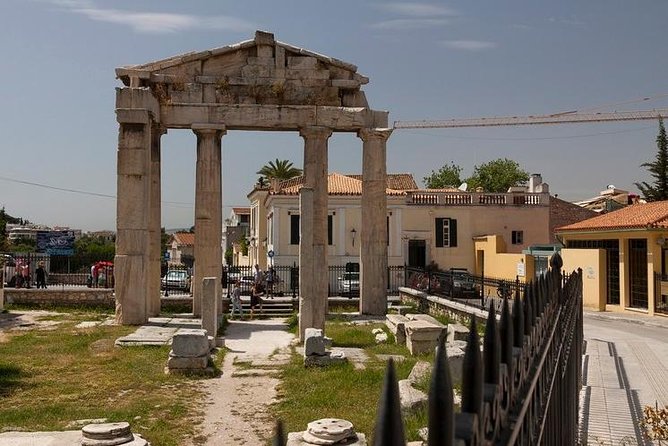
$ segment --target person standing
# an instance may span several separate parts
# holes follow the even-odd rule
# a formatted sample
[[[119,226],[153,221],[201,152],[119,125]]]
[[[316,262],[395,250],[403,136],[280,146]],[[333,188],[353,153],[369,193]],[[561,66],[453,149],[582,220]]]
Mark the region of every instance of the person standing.
[[[46,272],[44,268],[44,263],[45,262],[41,261],[38,263],[38,267],[36,270],[36,285],[38,289],[42,288],[45,289],[47,288],[46,283]]]
[[[243,318],[243,310],[241,304],[241,290],[238,281],[234,281],[233,288],[231,294],[232,308],[231,317],[234,317],[236,311],[238,310],[240,318]]]
[[[275,271],[273,267],[269,267],[269,268],[266,275],[266,291],[268,298],[274,299],[273,298],[273,291],[274,283],[276,278]]]
[[[25,260],[22,265],[21,268],[21,273],[23,281],[23,285],[27,288],[31,288],[30,283],[30,262],[29,260]]]
[[[260,314],[262,311],[262,301],[261,296],[262,292],[259,285],[255,284],[251,289],[250,304],[250,316],[252,320],[253,319],[255,307],[259,307]]]

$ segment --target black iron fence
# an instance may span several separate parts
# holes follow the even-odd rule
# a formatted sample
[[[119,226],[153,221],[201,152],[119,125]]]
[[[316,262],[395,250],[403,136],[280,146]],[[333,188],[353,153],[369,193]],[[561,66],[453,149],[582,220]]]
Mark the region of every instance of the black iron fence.
[[[352,297],[359,297],[361,274],[359,269],[348,265],[328,265],[328,296],[333,297],[337,296]],[[271,287],[273,295],[297,297],[299,289],[299,267],[294,263],[292,266],[281,265],[273,267],[275,272],[275,278]],[[234,280],[240,281],[241,294],[249,294],[254,282],[255,272],[253,266],[230,266],[223,268],[222,284],[225,289]],[[387,275],[388,295],[398,295],[399,287],[404,285],[404,266],[389,266]],[[265,280],[264,287],[269,287]],[[263,271],[265,278],[268,272]]]
[[[668,314],[668,276],[655,273],[655,284],[654,307],[654,312],[659,313]],[[663,289],[664,283],[666,288],[666,295]]]
[[[80,259],[75,260],[70,256],[56,256],[40,253],[1,253],[3,264],[3,275],[5,286],[12,287],[37,287],[38,283],[42,285],[80,286],[113,287],[113,267],[111,262],[94,261],[90,264],[83,265]]]
[[[461,411],[455,413],[453,391],[445,345],[445,335],[440,338],[432,371],[428,408],[428,446],[450,446],[463,443],[469,446],[496,445],[578,445],[578,397],[581,386],[583,337],[582,296],[582,271],[578,270],[566,278],[561,275],[562,260],[557,253],[551,260],[551,270],[525,286],[522,298],[517,288],[511,307],[508,298],[503,299],[499,322],[494,307],[490,305],[481,352],[476,317],[471,317],[470,332],[463,362]],[[388,364],[377,414],[373,444],[377,446],[406,446],[397,381],[392,360]],[[273,442],[276,446],[285,444],[282,428],[279,422]]]
[[[478,308],[486,308],[493,303],[495,310],[499,312],[504,298],[511,298],[517,294],[523,297],[525,282],[518,277],[512,280],[484,276],[477,276],[469,273],[464,270],[437,271],[426,268],[405,266],[405,281],[404,286],[425,292],[425,293],[465,303]]]

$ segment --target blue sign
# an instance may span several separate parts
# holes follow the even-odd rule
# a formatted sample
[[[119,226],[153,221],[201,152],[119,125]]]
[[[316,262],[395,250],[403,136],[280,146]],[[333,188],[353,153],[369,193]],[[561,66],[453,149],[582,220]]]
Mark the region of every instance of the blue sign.
[[[269,250],[267,254],[267,255],[269,258],[273,258],[275,253],[274,252],[273,250]]]
[[[164,259],[166,260],[170,260],[170,252],[168,251],[167,250],[164,254]]]
[[[57,255],[70,256],[74,254],[74,249],[75,235],[70,231],[37,231],[37,251],[52,255]]]

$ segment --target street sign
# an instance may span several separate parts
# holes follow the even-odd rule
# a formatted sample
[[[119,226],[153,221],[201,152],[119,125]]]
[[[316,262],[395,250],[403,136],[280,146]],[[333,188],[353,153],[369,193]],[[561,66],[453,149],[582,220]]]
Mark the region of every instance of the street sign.
[[[269,250],[267,254],[267,255],[269,258],[273,258],[275,253],[274,252],[273,250]]]
[[[164,254],[164,259],[168,261],[169,259],[170,261],[170,252],[168,251],[167,250]]]

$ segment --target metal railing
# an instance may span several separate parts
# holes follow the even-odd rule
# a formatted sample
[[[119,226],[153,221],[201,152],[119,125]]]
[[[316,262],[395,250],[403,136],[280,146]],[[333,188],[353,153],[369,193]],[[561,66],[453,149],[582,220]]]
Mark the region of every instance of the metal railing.
[[[348,297],[359,297],[361,276],[360,271],[345,265],[328,265],[328,296],[333,297],[339,296]],[[296,297],[299,293],[299,268],[296,263],[291,266],[282,265],[274,266],[277,279],[273,285],[274,295]],[[254,266],[228,266],[223,268],[223,276],[222,281],[223,288],[227,288],[229,283],[233,280],[240,280],[241,294],[249,294],[254,280]],[[389,266],[387,274],[387,295],[398,295],[399,287],[404,285],[404,265]]]
[[[91,267],[101,259],[92,259],[90,263],[81,263],[89,259],[74,258],[70,256],[59,256],[40,253],[0,253],[3,258],[3,267],[5,286],[9,287],[30,288],[37,287],[37,283],[42,274],[39,270],[41,266],[44,276],[45,285],[72,286],[79,287],[88,286],[113,287],[113,269],[106,267],[98,268],[99,274],[94,278],[91,272]]]
[[[490,303],[494,304],[496,310],[500,311],[503,298],[511,298],[517,294],[523,297],[525,282],[518,277],[513,280],[482,276],[465,273],[469,281],[457,281],[457,274],[450,271],[435,271],[428,268],[405,266],[405,281],[404,286],[424,292],[428,294],[445,298],[451,300],[465,303],[478,308],[487,308]]]
[[[582,304],[582,271],[578,270],[565,279],[561,273],[562,261],[557,253],[551,260],[551,271],[525,286],[523,299],[517,291],[511,306],[508,299],[504,297],[498,323],[494,308],[490,306],[484,334],[482,355],[476,317],[472,317],[462,370],[461,410],[455,413],[452,385],[444,335],[439,340],[432,372],[428,406],[428,446],[450,446],[463,443],[469,446],[498,445],[578,445],[578,398],[582,376],[583,321]],[[406,446],[397,379],[391,358],[388,363],[382,392],[377,412],[373,444],[377,446]],[[273,441],[274,445],[284,445],[283,430],[279,422]]]
[[[668,283],[668,276],[667,276],[654,272],[655,282],[654,305],[654,311],[657,313],[668,314],[668,295],[662,293],[662,287],[664,283]]]

